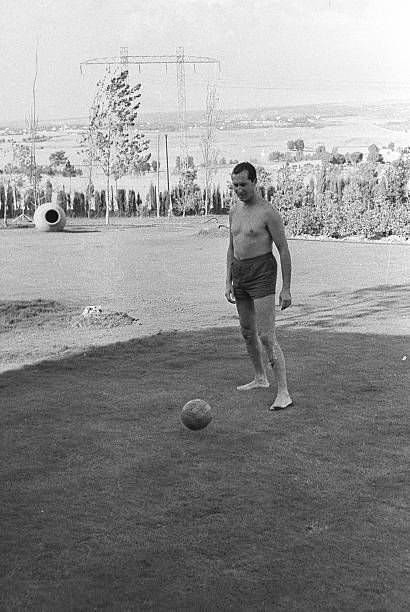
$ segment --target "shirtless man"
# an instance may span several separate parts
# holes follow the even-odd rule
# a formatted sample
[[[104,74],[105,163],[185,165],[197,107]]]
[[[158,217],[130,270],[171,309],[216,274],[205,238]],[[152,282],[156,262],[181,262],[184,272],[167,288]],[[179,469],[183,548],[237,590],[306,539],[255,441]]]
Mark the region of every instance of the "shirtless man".
[[[265,350],[277,381],[277,395],[269,410],[280,410],[288,407],[293,404],[287,387],[285,360],[275,335],[275,297],[277,266],[272,250],[273,242],[277,248],[280,255],[282,278],[282,290],[279,296],[279,303],[282,310],[291,306],[290,284],[291,280],[291,259],[281,217],[271,204],[262,198],[257,191],[256,171],[253,165],[246,161],[235,166],[232,173],[233,188],[239,200],[231,209],[229,216],[230,236],[227,254],[227,270],[225,295],[228,301],[235,304],[239,315],[241,331],[255,371],[255,378],[249,383],[236,388],[241,391],[270,387],[264,366],[262,346]]]

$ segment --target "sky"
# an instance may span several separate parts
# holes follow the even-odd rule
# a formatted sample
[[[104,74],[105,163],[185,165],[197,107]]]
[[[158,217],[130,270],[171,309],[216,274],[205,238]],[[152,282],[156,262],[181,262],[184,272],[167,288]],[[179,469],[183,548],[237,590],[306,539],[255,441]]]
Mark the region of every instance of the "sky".
[[[129,56],[175,56],[178,47],[183,47],[186,60],[185,71],[186,104],[189,111],[205,109],[207,84],[215,81],[221,110],[328,102],[360,104],[410,100],[410,76],[408,64],[408,49],[410,2],[406,0],[160,0],[153,2],[142,0],[0,0],[2,23],[0,38],[0,122],[27,120],[31,111],[35,89],[36,111],[39,121],[87,116],[96,90],[97,81],[107,73],[104,65],[83,64],[93,58],[119,57],[121,47],[128,47]],[[142,83],[141,112],[177,111],[176,65],[145,64],[130,66],[130,81]],[[208,57],[218,60],[220,64],[190,63],[192,57]],[[37,77],[34,84],[37,49]]]

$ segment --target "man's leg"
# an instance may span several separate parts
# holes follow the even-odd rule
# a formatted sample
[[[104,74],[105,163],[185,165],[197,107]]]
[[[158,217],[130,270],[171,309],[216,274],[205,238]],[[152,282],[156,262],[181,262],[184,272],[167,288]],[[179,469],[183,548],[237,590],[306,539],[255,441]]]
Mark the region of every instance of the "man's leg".
[[[266,351],[270,363],[273,369],[277,382],[278,389],[276,398],[270,409],[275,410],[286,408],[292,404],[292,401],[288,391],[287,384],[286,368],[284,356],[276,337],[275,324],[275,295],[268,295],[268,296],[254,300],[255,315],[258,333],[261,341]]]
[[[265,388],[269,387],[269,383],[266,374],[263,361],[261,340],[258,335],[256,321],[254,304],[252,299],[248,297],[240,298],[236,298],[236,305],[239,316],[242,335],[245,341],[247,351],[252,362],[255,372],[255,379],[249,383],[237,387],[237,389],[242,391],[249,390],[256,388]]]

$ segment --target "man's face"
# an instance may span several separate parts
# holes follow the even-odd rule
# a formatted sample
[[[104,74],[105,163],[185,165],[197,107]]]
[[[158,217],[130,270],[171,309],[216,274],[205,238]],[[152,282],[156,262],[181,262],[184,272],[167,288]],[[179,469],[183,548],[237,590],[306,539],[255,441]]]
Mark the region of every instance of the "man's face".
[[[232,182],[234,191],[237,196],[241,201],[246,202],[252,199],[255,195],[256,183],[251,181],[248,176],[248,172],[245,170],[237,174],[232,174]]]

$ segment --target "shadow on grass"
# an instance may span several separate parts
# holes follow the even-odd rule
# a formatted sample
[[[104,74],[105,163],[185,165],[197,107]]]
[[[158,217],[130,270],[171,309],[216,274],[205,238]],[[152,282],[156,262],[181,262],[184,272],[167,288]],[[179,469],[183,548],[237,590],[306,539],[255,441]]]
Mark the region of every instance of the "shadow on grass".
[[[159,224],[128,224],[124,223],[118,224],[111,220],[111,224],[107,225],[101,223],[98,225],[92,226],[78,226],[74,224],[71,224],[65,227],[64,232],[78,233],[97,232],[101,232],[113,230],[123,230],[134,229],[159,227]]]
[[[280,413],[268,412],[275,388],[240,394],[235,386],[250,379],[251,370],[238,329],[214,329],[198,332],[164,334],[88,351],[82,355],[7,372],[0,376],[1,422],[1,603],[1,609],[214,610],[405,610],[410,595],[405,571],[408,519],[408,391],[410,359],[404,359],[409,347],[406,338],[281,328],[278,335],[286,355],[295,407]],[[208,428],[195,433],[184,428],[178,419],[184,402],[199,396],[210,402],[214,417]]]
[[[64,229],[64,233],[94,233],[102,231],[99,229],[84,228],[82,227],[71,226],[69,227]]]
[[[355,321],[361,319],[360,324],[366,319],[372,319],[386,325],[386,332],[391,328],[391,320],[410,320],[410,285],[383,285],[365,288],[349,293],[341,291],[326,291],[310,296],[308,304],[294,304],[293,313],[286,317],[286,325],[307,325],[324,329],[341,328],[351,326]],[[410,334],[410,323],[408,327]]]

